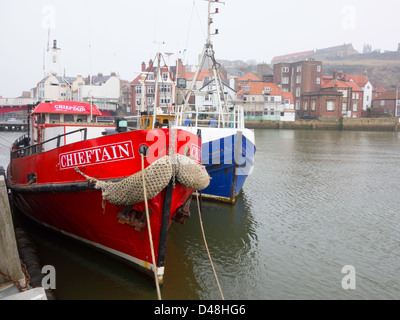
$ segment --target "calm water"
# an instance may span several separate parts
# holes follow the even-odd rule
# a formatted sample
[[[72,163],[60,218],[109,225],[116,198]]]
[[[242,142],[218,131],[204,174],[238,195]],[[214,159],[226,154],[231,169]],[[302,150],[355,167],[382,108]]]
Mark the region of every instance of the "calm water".
[[[203,202],[203,221],[209,248],[226,299],[400,299],[400,214],[399,210],[400,192],[400,134],[390,132],[365,132],[256,130],[257,153],[255,170],[248,179],[241,197],[235,206],[215,203]],[[101,253],[31,224],[27,224],[36,243],[42,263],[55,266],[57,274],[57,298],[62,299],[157,299],[152,280]],[[220,299],[219,293],[203,242],[196,205],[192,202],[192,215],[185,225],[173,224],[170,230],[166,263],[165,282],[162,292],[163,299]],[[354,266],[356,273],[356,290],[342,289],[342,268],[346,265]],[[8,142],[14,141],[18,133],[0,133],[0,166],[8,163]]]

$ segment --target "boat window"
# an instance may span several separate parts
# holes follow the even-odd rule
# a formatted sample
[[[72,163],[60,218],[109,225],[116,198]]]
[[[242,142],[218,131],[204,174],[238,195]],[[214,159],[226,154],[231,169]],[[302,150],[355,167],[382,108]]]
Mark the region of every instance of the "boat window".
[[[50,122],[59,122],[60,120],[60,115],[58,114],[50,114]]]
[[[163,122],[163,124],[168,124],[168,119],[164,119]]]
[[[64,121],[67,122],[73,122],[74,120],[74,116],[69,114],[65,114],[67,115],[64,115]]]
[[[78,115],[77,120],[79,122],[87,122],[87,116],[85,115]]]

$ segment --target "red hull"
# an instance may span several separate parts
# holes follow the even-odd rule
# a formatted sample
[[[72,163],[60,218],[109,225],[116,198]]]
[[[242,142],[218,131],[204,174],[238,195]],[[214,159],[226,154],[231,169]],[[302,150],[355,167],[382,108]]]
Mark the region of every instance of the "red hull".
[[[167,154],[170,138],[170,131],[165,128],[146,131],[132,131],[74,143],[45,152],[22,157],[13,156],[8,170],[8,185],[11,190],[15,205],[22,211],[41,223],[114,254],[148,270],[153,268],[148,231],[147,227],[138,229],[118,221],[118,215],[126,208],[122,205],[116,205],[102,199],[102,191],[97,189],[75,170],[77,166],[85,175],[102,180],[119,180],[132,175],[142,170],[139,147],[145,143],[149,148],[149,154],[145,159],[145,168],[155,161]],[[190,198],[194,190],[177,183],[173,189],[170,185],[149,201],[148,205],[151,213],[150,222],[159,280],[162,280],[167,237],[165,233],[174,217]],[[183,154],[194,147],[200,148],[201,143],[198,137],[185,131],[177,130],[176,153]],[[145,203],[143,201],[128,207],[138,213],[145,213]]]

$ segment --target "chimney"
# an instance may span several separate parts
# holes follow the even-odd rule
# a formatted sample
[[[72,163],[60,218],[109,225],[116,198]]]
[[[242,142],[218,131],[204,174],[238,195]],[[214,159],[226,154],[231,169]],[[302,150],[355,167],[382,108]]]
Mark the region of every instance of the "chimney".
[[[186,78],[186,69],[181,59],[178,59],[177,64],[177,78]]]
[[[145,62],[142,62],[142,70],[141,68],[142,72],[144,72],[146,71],[146,66]]]
[[[334,80],[337,79],[337,69],[335,68],[333,72],[333,78]]]
[[[152,72],[153,70],[153,62],[150,58],[149,65],[149,70],[147,71]]]

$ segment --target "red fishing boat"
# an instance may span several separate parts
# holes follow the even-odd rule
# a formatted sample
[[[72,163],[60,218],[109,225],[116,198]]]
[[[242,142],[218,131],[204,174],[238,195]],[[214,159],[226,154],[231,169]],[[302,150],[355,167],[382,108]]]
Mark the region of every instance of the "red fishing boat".
[[[13,203],[20,210],[42,224],[124,259],[154,274],[162,284],[168,232],[170,224],[173,220],[181,222],[189,215],[188,207],[193,191],[208,185],[209,177],[201,163],[201,142],[199,137],[186,131],[166,128],[129,131],[124,120],[118,121],[116,125],[98,122],[101,113],[94,105],[77,102],[38,103],[28,117],[29,123],[28,133],[13,144],[7,174],[7,185],[11,191]]]

